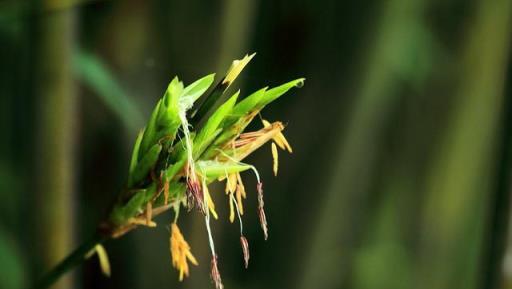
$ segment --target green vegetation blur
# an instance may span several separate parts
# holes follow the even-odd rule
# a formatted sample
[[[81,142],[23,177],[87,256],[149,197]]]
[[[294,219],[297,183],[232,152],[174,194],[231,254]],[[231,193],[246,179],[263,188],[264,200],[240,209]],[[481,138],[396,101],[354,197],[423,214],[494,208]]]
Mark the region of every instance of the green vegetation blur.
[[[265,85],[273,86],[298,77],[306,77],[306,86],[283,97],[262,113],[267,120],[287,123],[284,133],[295,150],[291,155],[281,154],[278,178],[273,176],[270,144],[260,150],[248,160],[259,168],[264,184],[270,238],[264,242],[257,219],[255,181],[246,185],[249,192],[244,224],[251,251],[249,269],[244,269],[237,224],[228,223],[228,203],[221,186],[210,190],[218,206],[219,220],[212,223],[225,288],[370,289],[439,289],[512,288],[512,240],[509,229],[512,156],[512,78],[511,74],[512,0],[377,0],[355,1],[321,0],[226,0],[222,1],[114,0],[3,0],[0,9],[0,289],[24,289],[95,231],[97,225],[105,216],[127,177],[130,152],[137,132],[145,124],[151,110],[175,74],[188,82],[213,71],[222,75],[234,60],[254,51],[258,53],[233,86],[242,88],[242,97]],[[102,277],[97,260],[91,257],[53,288],[213,288],[209,275],[209,248],[203,220],[196,211],[180,217],[182,230],[199,262],[183,282],[178,282],[178,272],[172,268],[169,250],[169,229],[172,213],[157,217],[158,228],[141,228],[105,245],[112,264],[112,278]]]

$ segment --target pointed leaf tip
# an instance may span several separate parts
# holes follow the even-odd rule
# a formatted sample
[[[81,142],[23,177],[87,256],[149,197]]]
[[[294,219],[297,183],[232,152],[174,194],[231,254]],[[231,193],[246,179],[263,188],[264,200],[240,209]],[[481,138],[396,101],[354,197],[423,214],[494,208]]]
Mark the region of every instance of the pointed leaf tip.
[[[257,53],[252,53],[254,54],[248,55],[246,54],[243,59],[238,60],[234,60],[230,68],[227,73],[227,74],[222,83],[228,86],[234,81],[245,67],[251,60],[256,54]]]
[[[265,93],[262,97],[260,103],[259,101],[259,106],[263,107],[264,106],[275,100],[285,93],[291,89],[291,88],[296,87],[301,88],[304,84],[305,78],[299,78],[286,83],[268,90]]]
[[[183,93],[182,97],[186,98],[190,98],[191,102],[193,102],[198,99],[201,95],[205,93],[214,81],[215,73],[214,73],[207,75],[197,80],[183,89]]]

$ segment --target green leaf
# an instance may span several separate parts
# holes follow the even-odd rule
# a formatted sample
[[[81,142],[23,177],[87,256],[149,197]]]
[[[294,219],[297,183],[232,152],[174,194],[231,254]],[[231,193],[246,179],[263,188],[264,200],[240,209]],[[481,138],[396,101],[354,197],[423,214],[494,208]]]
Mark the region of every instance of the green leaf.
[[[160,99],[156,105],[153,111],[149,121],[145,129],[144,128],[144,133],[143,137],[139,151],[139,159],[143,157],[148,150],[155,142],[155,138],[157,131],[157,121],[159,113],[160,107],[162,104],[162,99]]]
[[[300,78],[295,80],[294,80],[279,86],[266,91],[265,93],[258,104],[258,107],[262,108],[266,105],[275,100],[293,87],[299,87],[303,86],[305,79],[306,78]]]
[[[181,159],[180,159],[173,164],[167,169],[165,170],[164,175],[167,181],[171,181],[177,174],[178,172],[182,170],[185,164],[187,159],[185,157],[181,157]]]
[[[234,118],[235,122],[230,121],[230,125],[226,125],[223,129],[221,133],[214,141],[207,150],[202,156],[202,159],[210,159],[215,157],[219,153],[219,149],[224,149],[230,142],[241,134],[246,127],[253,119],[257,114],[258,111],[254,111],[250,113],[239,118]]]
[[[207,179],[215,179],[234,173],[241,172],[246,170],[251,169],[251,165],[241,163],[233,162],[223,162],[208,160],[206,161],[198,161],[196,164],[198,170],[202,175],[207,177]]]
[[[136,191],[134,195],[132,196],[126,204],[122,205],[119,204],[114,207],[109,217],[110,222],[116,225],[122,225],[126,223],[128,219],[136,215],[140,211],[144,204],[145,199],[146,189],[142,189]]]
[[[155,165],[158,160],[158,158],[162,149],[162,145],[158,144],[154,144],[151,148],[138,163],[130,177],[128,184],[128,187],[132,187],[144,179],[148,175],[150,171]]]
[[[196,81],[185,88],[179,100],[180,105],[180,109],[187,111],[187,110],[191,108],[196,100],[209,88],[212,83],[214,79],[214,74],[210,74]]]
[[[92,54],[81,52],[73,54],[73,67],[75,72],[84,83],[93,90],[98,97],[106,104],[108,108],[112,110],[131,131],[137,131],[143,122],[142,115],[137,105],[123,89],[116,79],[113,77],[113,73],[105,66],[99,58]]]
[[[138,161],[139,150],[142,139],[144,132],[144,130],[141,130],[138,134],[137,138],[135,142],[130,163],[129,171],[129,175],[132,175],[133,171],[134,171]]]
[[[189,85],[183,90],[183,98],[189,98],[194,102],[203,94],[206,92],[213,82],[214,80],[215,75],[214,73],[203,77]]]
[[[186,146],[185,142],[186,142],[185,138],[181,138],[180,140],[173,145],[172,152],[169,160],[172,162],[176,162],[180,160],[185,157],[186,151]],[[191,132],[190,137],[190,139],[192,143],[195,138],[196,134],[195,132]]]
[[[219,126],[227,115],[231,112],[235,103],[240,92],[238,91],[229,99],[222,105],[210,116],[208,120],[204,126],[194,139],[193,154],[193,158],[198,158],[212,141],[212,136],[217,130]]]
[[[165,127],[177,121],[179,122],[179,114],[178,116],[179,108],[179,99],[182,94],[184,89],[183,84],[176,76],[169,84],[165,93],[162,100],[162,105],[160,106],[160,110],[158,114],[158,124]]]
[[[168,87],[162,101],[158,115],[157,128],[156,134],[153,140],[155,142],[165,137],[169,140],[170,144],[174,139],[181,123],[179,117],[179,99],[182,94],[184,90],[183,83],[179,81],[178,77],[175,77],[171,82]]]
[[[211,146],[206,152],[203,157],[207,159],[212,158],[218,154],[218,149],[223,149],[227,143],[240,135],[247,126],[253,119],[256,114],[266,105],[275,100],[293,87],[302,85],[305,79],[304,78],[300,78],[269,90],[265,87],[253,93],[235,105],[230,114],[225,120],[222,125],[223,130]]]
[[[226,126],[231,124],[241,117],[245,115],[251,111],[257,109],[257,105],[261,102],[261,100],[265,93],[268,87],[264,87],[248,96],[238,103],[237,103],[232,112],[226,121]]]

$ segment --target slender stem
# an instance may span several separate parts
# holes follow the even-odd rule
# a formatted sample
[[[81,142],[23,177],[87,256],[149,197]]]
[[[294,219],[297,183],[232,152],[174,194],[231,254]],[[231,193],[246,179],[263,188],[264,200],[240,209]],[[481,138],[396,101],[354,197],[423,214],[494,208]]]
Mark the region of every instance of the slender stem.
[[[87,253],[94,249],[95,246],[104,242],[108,239],[106,237],[100,234],[96,234],[91,238],[85,242],[77,248],[69,255],[50,271],[39,280],[31,289],[42,289],[47,288],[56,282],[60,277],[73,268],[78,265],[84,260]]]

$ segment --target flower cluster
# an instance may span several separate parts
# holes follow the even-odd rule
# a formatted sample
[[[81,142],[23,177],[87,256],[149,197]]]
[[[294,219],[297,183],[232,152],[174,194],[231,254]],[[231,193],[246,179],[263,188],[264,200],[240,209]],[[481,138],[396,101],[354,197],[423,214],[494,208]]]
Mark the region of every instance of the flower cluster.
[[[267,142],[272,142],[273,170],[277,175],[278,165],[277,147],[292,153],[291,147],[283,135],[284,125],[280,122],[269,122],[261,118],[262,128],[256,131],[244,132],[247,127],[267,104],[275,100],[292,88],[303,84],[304,79],[297,79],[271,89],[263,88],[238,101],[239,91],[228,98],[224,94],[252,58],[254,54],[239,60],[235,60],[225,77],[210,90],[215,77],[212,73],[186,86],[176,77],[170,83],[164,95],[157,104],[146,127],[140,132],[134,146],[127,185],[120,195],[106,221],[101,226],[102,231],[109,237],[118,237],[139,226],[156,227],[153,217],[170,209],[175,210],[175,217],[171,225],[170,249],[172,257],[172,264],[179,272],[180,281],[189,274],[189,263],[198,264],[182,234],[177,224],[180,208],[197,209],[205,220],[211,252],[211,277],[217,289],[223,288],[210,223],[210,217],[218,218],[208,185],[216,181],[225,181],[225,191],[230,210],[229,221],[234,222],[237,215],[240,225],[240,239],[245,268],[249,261],[249,243],[243,232],[242,217],[244,213],[243,199],[248,195],[240,174],[245,171],[253,171],[257,180],[256,190],[258,202],[258,214],[265,239],[269,238],[263,198],[263,184],[255,167],[242,161],[249,155]],[[220,106],[215,105],[225,100]]]

